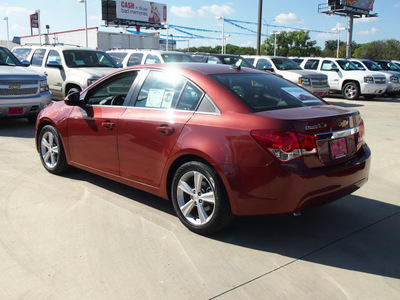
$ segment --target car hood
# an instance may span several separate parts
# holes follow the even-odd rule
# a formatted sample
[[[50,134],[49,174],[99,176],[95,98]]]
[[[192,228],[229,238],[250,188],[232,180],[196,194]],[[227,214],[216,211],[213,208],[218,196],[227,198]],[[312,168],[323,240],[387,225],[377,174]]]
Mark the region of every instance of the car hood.
[[[278,72],[283,74],[287,73],[296,74],[303,77],[305,76],[308,77],[326,77],[325,75],[320,73],[316,71],[300,70],[279,70]]]
[[[19,66],[0,66],[0,76],[4,76],[8,78],[11,76],[15,76],[20,77],[29,76],[27,77],[36,76],[41,78],[45,78],[44,74],[32,70],[25,67]]]

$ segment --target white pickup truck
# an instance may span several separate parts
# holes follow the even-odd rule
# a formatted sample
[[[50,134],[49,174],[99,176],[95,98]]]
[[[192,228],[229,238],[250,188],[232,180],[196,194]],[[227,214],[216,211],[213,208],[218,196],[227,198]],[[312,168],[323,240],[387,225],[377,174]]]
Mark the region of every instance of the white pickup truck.
[[[362,71],[350,61],[342,58],[305,58],[301,64],[302,67],[306,70],[315,70],[327,75],[330,88],[330,92],[342,93],[345,98],[351,100],[355,100],[362,96],[366,98],[371,99],[379,95],[383,95],[387,88],[386,77],[380,73],[368,71]]]
[[[321,97],[328,93],[330,89],[327,76],[318,72],[312,71],[303,70],[302,68],[289,58],[277,56],[243,56],[257,68],[257,69],[262,70],[273,72],[294,83]]]

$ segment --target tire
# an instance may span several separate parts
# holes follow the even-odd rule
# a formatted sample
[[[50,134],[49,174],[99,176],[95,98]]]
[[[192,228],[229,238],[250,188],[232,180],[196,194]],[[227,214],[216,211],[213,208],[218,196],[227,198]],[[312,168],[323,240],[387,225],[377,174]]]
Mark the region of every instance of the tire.
[[[359,98],[360,94],[360,89],[358,83],[354,82],[349,82],[345,84],[342,89],[342,93],[345,98],[349,100],[356,100]]]
[[[233,218],[228,198],[223,185],[216,171],[204,163],[194,161],[183,164],[176,172],[173,177],[171,191],[173,207],[180,220],[189,230],[202,235],[209,235],[221,230],[226,227],[232,222]]]
[[[53,174],[60,174],[68,169],[68,165],[66,159],[65,153],[63,147],[60,137],[57,131],[54,127],[49,125],[44,126],[40,132],[38,140],[38,147],[41,161],[45,169],[49,172]]]

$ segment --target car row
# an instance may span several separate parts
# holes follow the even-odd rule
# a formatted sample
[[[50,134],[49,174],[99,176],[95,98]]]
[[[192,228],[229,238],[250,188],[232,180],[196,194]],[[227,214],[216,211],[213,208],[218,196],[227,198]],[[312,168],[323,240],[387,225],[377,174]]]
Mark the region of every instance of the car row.
[[[69,94],[64,101],[53,102],[40,112],[36,125],[36,144],[40,159],[45,169],[51,173],[60,174],[71,165],[154,194],[171,201],[177,216],[186,227],[199,234],[211,234],[229,225],[234,216],[242,216],[293,213],[343,197],[361,187],[368,179],[371,153],[365,141],[363,119],[357,110],[331,105],[304,89],[278,76],[252,68],[242,68],[219,64],[182,63],[172,64],[142,65],[121,69],[104,77],[80,93]]]

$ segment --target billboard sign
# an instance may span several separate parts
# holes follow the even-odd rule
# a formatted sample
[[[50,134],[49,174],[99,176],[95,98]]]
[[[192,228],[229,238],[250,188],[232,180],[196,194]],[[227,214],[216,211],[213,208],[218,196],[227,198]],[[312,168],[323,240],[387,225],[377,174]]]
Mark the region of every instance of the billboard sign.
[[[39,17],[38,13],[35,13],[30,15],[30,22],[31,28],[39,28]]]
[[[372,11],[375,0],[328,0],[328,5],[332,6],[334,8],[338,8],[345,7],[349,9],[358,10],[368,11]]]
[[[116,0],[116,15],[117,19],[125,20],[129,20],[143,22],[156,23],[167,22],[167,5],[161,3],[136,0],[124,1],[126,0]]]

